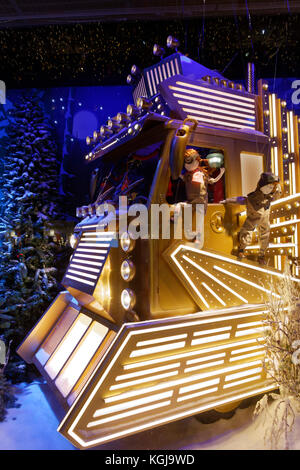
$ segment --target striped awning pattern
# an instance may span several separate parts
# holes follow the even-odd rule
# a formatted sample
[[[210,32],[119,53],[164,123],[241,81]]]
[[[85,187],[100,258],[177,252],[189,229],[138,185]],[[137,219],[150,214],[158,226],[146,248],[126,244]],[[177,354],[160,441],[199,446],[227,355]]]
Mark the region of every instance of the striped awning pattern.
[[[160,85],[160,91],[165,100],[168,102],[169,107],[177,113],[181,119],[192,118],[208,126],[212,127],[219,126],[231,129],[245,129],[256,130],[255,96],[237,90],[229,89],[209,84],[205,82],[198,82],[189,80],[182,76],[176,76],[168,80]]]
[[[111,247],[112,240],[115,239],[115,232],[95,231],[85,231],[82,234],[63,279],[62,284],[66,287],[70,286],[82,291],[85,293],[92,295],[103,268]]]

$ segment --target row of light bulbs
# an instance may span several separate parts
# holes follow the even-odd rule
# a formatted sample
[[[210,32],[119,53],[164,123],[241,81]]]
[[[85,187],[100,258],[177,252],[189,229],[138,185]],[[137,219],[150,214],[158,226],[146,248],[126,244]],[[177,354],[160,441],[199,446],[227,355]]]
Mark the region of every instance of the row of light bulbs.
[[[131,85],[137,82],[142,73],[140,69],[137,65],[133,64],[131,68],[130,74],[128,75],[126,80],[128,85],[129,84]],[[172,36],[168,36],[166,43],[168,48],[171,49],[175,50],[177,52],[180,45],[180,44],[179,40]],[[154,44],[153,49],[153,54],[161,59],[162,59],[166,52],[165,48],[157,44]]]
[[[115,133],[117,133],[125,127],[133,127],[136,131],[140,127],[138,123],[133,124],[138,118],[142,116],[145,111],[149,111],[153,107],[154,103],[158,109],[160,106],[162,110],[164,106],[160,103],[160,99],[157,95],[153,101],[145,97],[140,97],[137,101],[137,105],[131,104],[127,105],[126,113],[120,112],[114,117],[108,120],[106,125],[102,125],[99,131],[95,130],[92,136],[86,136],[86,144],[89,145],[97,143],[101,143],[107,138],[111,137]]]

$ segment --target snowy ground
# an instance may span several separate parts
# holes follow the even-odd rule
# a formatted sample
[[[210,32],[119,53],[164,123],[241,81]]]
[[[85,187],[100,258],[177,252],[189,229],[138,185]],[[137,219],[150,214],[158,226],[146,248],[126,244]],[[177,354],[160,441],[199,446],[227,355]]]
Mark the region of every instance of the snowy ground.
[[[245,409],[238,409],[233,417],[227,421],[223,419],[214,424],[203,424],[192,417],[113,442],[103,445],[98,449],[105,450],[258,450],[269,449],[268,445],[264,443],[264,436],[265,424],[261,416],[253,420],[253,405]],[[73,450],[74,448],[66,439],[57,432],[61,411],[57,406],[53,406],[51,395],[42,393],[43,385],[35,382],[29,385],[21,385],[17,387],[18,408],[9,408],[6,420],[0,423],[0,450]],[[289,449],[300,450],[300,416],[297,416],[293,432],[289,436]]]

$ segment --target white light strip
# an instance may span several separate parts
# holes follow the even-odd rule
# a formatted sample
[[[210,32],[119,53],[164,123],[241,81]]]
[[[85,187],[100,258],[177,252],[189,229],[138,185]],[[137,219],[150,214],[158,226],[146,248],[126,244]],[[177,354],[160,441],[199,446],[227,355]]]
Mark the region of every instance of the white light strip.
[[[115,378],[115,381],[119,381],[128,379],[142,376],[147,375],[154,373],[172,369],[177,368],[180,366],[180,362],[176,363],[149,369],[133,372],[134,373],[124,374],[120,375]]]
[[[184,255],[182,257],[191,264],[202,272],[207,276],[220,285],[225,289],[241,300],[245,303],[248,303],[248,301],[243,297],[235,291],[221,281],[203,268],[193,261]]]
[[[95,235],[101,237],[103,236],[108,237],[111,239],[115,237],[116,236],[116,232],[112,231],[107,231],[97,230],[95,231],[87,231],[83,233],[82,237],[88,237],[92,235],[93,236]],[[97,227],[97,226],[98,225],[94,226]]]
[[[201,121],[213,124],[220,125],[224,127],[229,127],[238,129],[242,129],[245,128],[245,125],[237,124],[232,124],[228,122],[220,120],[215,119],[211,119],[207,118],[201,116]],[[187,114],[187,115],[190,119],[194,119],[199,120],[199,114],[198,117],[195,113],[193,114]],[[248,125],[246,126],[254,130],[254,126],[252,125]]]
[[[82,414],[82,409],[81,412],[73,422],[68,431],[68,434],[83,447],[93,446],[99,444],[108,440],[117,439],[128,434],[129,430],[131,434],[153,427],[161,425],[170,421],[171,420],[177,420],[185,417],[189,414],[185,411],[173,414],[156,420],[136,426],[131,427],[121,431],[107,435],[103,437],[87,441],[82,440],[74,430]],[[259,394],[270,390],[274,390],[275,387],[274,384],[256,388],[253,390],[238,394],[233,397],[235,401],[251,396],[254,394]],[[233,401],[232,396],[216,401],[212,403],[193,408],[193,414],[198,413],[209,408],[214,408]],[[58,430],[59,431],[66,418],[60,423]]]
[[[99,273],[100,269],[100,266],[98,269],[85,266],[81,266],[78,261],[77,263],[75,262],[71,262],[70,266],[71,268],[80,269],[86,270],[92,272]]]
[[[239,324],[237,327],[237,329],[245,328],[249,326],[253,326],[257,325],[262,326],[262,321],[260,320],[261,321],[256,321],[252,322]]]
[[[148,70],[146,73],[148,82],[150,89],[150,94],[152,97],[154,93],[153,92],[151,81],[150,74]]]
[[[263,349],[263,345],[256,345],[258,346],[254,346],[243,348],[237,349],[231,352],[231,355],[235,355],[241,353],[247,352],[248,351],[259,350]]]
[[[289,120],[290,124],[289,128],[290,132],[290,149],[291,153],[294,153],[295,149],[294,144],[294,124],[293,115],[293,111],[289,111],[288,116],[289,114]]]
[[[214,102],[215,100],[218,104],[221,103],[225,103],[225,104],[229,103],[235,105],[239,105],[245,107],[249,109],[253,109],[255,108],[254,104],[250,104],[244,103],[240,101],[216,96],[214,96],[211,94],[203,93],[186,89],[184,88],[173,86],[172,85],[168,87],[172,90],[189,94],[208,99],[209,98]]]
[[[213,268],[216,270],[221,272],[226,275],[234,278],[241,282],[245,283],[252,286],[253,287],[267,293],[272,295],[278,298],[280,298],[280,296],[263,287],[259,286],[258,284],[254,283],[248,279],[243,278],[226,270],[215,265]]]
[[[90,260],[97,260],[101,261],[105,259],[105,256],[101,255],[98,256],[94,255],[89,255],[75,252],[73,258],[82,258]],[[99,264],[97,263],[96,263],[97,265]]]
[[[213,297],[215,297],[219,303],[220,302],[223,306],[226,306],[226,304],[212,289],[204,282],[202,282],[203,287],[207,289]]]
[[[185,368],[184,371],[184,373],[192,372],[193,371],[202,369],[207,368],[213,367],[219,365],[224,364],[224,358],[223,360],[215,361],[208,363],[198,365]]]
[[[139,350],[135,350],[131,352],[130,357],[137,357],[156,353],[170,350],[183,348],[186,345],[185,340],[181,342],[173,343],[165,345],[162,345],[150,348],[144,348]]]
[[[214,388],[207,389],[199,392],[187,395],[180,397],[178,397],[177,402],[180,402],[185,401],[190,399],[199,397],[200,396],[207,395],[214,392],[218,390],[218,387],[214,387]]]
[[[292,193],[295,194],[296,192],[296,179],[295,166],[295,162],[291,162],[291,167],[292,183]]]
[[[210,337],[206,337],[193,340],[192,339],[191,345],[193,346],[205,343],[216,342],[222,340],[231,338],[230,337],[230,333],[226,333],[228,334],[217,335]]]
[[[201,362],[205,362],[206,361],[223,357],[225,357],[226,353],[225,352],[221,352],[223,353],[215,354],[199,358],[193,359],[186,361],[186,364],[189,365]]]
[[[278,199],[279,200],[273,201],[271,202],[271,206],[273,207],[280,204],[284,203],[291,200],[292,199],[300,199],[300,193],[295,193],[297,194],[290,195],[286,197]]]
[[[111,242],[112,238],[104,237],[88,237],[81,239],[80,243],[82,243],[86,244],[86,242],[100,242],[98,243],[97,244],[98,247],[99,243],[106,242]],[[107,244],[104,245],[107,246]]]
[[[89,328],[72,355],[70,359],[60,373],[55,381],[55,385],[64,397],[68,395],[88,365],[106,335],[108,331],[108,328],[99,323],[94,321]]]
[[[253,124],[255,127],[255,123],[252,118],[241,118],[230,116],[228,118],[225,116],[216,112],[212,113],[202,111],[205,108],[195,105],[194,104],[194,108],[188,108],[184,107],[182,108],[184,112],[189,113],[193,113],[199,116],[200,117],[205,116],[224,120],[227,119],[230,121],[235,122],[241,124]],[[249,122],[249,121],[253,121],[254,122]]]
[[[271,228],[275,228],[283,226],[295,224],[300,222],[300,219],[291,219],[293,220],[289,220],[282,222],[274,224],[271,224],[270,226]]]
[[[246,371],[239,372],[237,373],[231,374],[225,377],[225,382],[227,382],[237,378],[245,377],[251,375],[255,373],[258,373],[262,371],[262,367],[257,367],[259,368],[250,369]]]
[[[249,382],[251,382],[256,380],[261,379],[261,375],[255,375],[255,376],[244,379],[227,384],[224,384],[223,389],[230,388],[239,385]]]
[[[75,256],[72,258],[72,262],[75,262],[79,264],[86,265],[90,265],[100,267],[104,264],[103,263],[99,261],[100,262],[95,262],[79,258],[80,257]]]
[[[277,95],[273,94],[269,97],[271,98],[271,103],[272,121],[272,129],[273,133],[272,137],[276,137],[277,135],[277,125],[276,108],[276,96]]]
[[[47,362],[44,368],[49,377],[53,380],[62,368],[74,350],[88,328],[92,321],[89,317],[83,314],[79,314],[79,315],[74,322]]]
[[[186,95],[182,95],[175,93],[174,96],[184,98],[184,100],[178,100],[178,104],[186,106],[195,107],[198,109],[202,109],[213,112],[216,114],[220,113],[222,114],[226,114],[230,116],[235,116],[240,117],[245,119],[247,118],[251,120],[255,121],[255,111],[246,109],[242,112],[240,107],[230,105],[226,105],[226,109],[224,109],[224,104],[218,103],[214,101],[211,101],[195,97],[191,97]],[[196,103],[200,104],[198,107]]]
[[[108,243],[99,242],[97,243],[93,243],[85,242],[81,241],[78,246],[79,247],[87,247],[106,248],[110,247],[110,244]]]
[[[162,399],[169,398],[173,395],[173,391],[167,391],[169,392],[164,392],[159,394],[155,394],[150,396],[130,401],[127,401],[119,404],[104,408],[98,409],[97,409],[93,415],[93,418],[96,418],[100,416],[104,416],[113,413],[131,408],[137,407],[137,406],[146,404],[147,403],[157,401]]]
[[[190,83],[178,81],[179,82],[176,82],[177,85],[204,91],[207,92],[228,97],[229,96],[233,98],[237,101],[245,102],[249,103],[254,104],[254,99],[249,97],[242,96],[239,94],[235,94],[230,92],[226,92],[219,90],[214,89],[216,88],[210,88],[202,86],[195,85]],[[248,104],[244,103],[246,104],[242,103],[246,106]]]
[[[167,401],[162,402],[146,406],[132,410],[122,413],[107,417],[96,421],[90,422],[87,424],[87,428],[91,428],[103,424],[117,420],[123,419],[130,416],[148,412],[149,411],[153,410],[170,405],[171,401],[167,399]]]
[[[90,274],[89,274],[82,272],[72,269],[68,269],[68,273],[76,274],[81,276],[86,277],[93,279],[97,279],[97,276]]]
[[[102,150],[104,150],[110,147],[119,141],[119,139],[116,139],[114,140],[110,143],[103,147],[102,146]]]
[[[93,286],[94,286],[94,282],[91,282],[74,276],[68,274],[67,273],[65,277],[77,281],[81,283],[87,284]]]
[[[147,361],[143,361],[135,363],[127,364],[123,366],[124,370],[130,370],[135,369],[141,367],[146,367],[150,365],[158,364],[173,360],[181,359],[186,357],[190,357],[202,355],[207,353],[214,352],[221,349],[225,349],[232,348],[234,343],[234,347],[235,346],[240,346],[244,344],[250,344],[262,339],[257,338],[255,339],[251,339],[247,340],[239,341],[238,340],[233,343],[203,349],[169,356],[162,357],[160,358]],[[203,358],[198,361],[206,360],[206,356]],[[187,364],[192,363],[191,361],[187,361]],[[194,359],[195,363],[198,359]]]
[[[278,160],[278,149],[276,145],[274,148],[273,146],[274,156],[274,172],[276,176],[277,174],[277,177],[279,173]]]
[[[203,296],[201,294],[193,282],[182,267],[175,257],[174,252],[171,256],[175,264],[176,264],[180,271],[191,286],[205,306],[209,309],[210,307]]]
[[[100,254],[107,254],[107,250],[103,250],[99,249],[95,250],[84,248],[78,247],[76,250],[76,254],[77,252],[90,253],[95,255]]]
[[[266,274],[283,278],[285,274],[275,272],[256,266],[248,264],[232,259],[213,253],[208,252],[191,247],[188,247],[188,251],[193,251],[200,254],[217,259],[228,262],[229,263],[234,264],[243,268],[247,268],[255,270],[266,273]],[[175,254],[181,249],[187,249],[186,245],[181,245],[175,250]],[[296,278],[292,277],[291,279],[296,282],[300,282],[300,280]],[[294,197],[296,196],[291,196]]]
[[[228,327],[224,327],[212,329],[204,330],[193,333],[193,336],[199,336],[206,335],[219,332],[225,331],[229,331],[233,328],[230,326],[226,326]]]
[[[175,386],[193,382],[199,380],[207,378],[212,376],[229,372],[247,367],[249,367],[249,363],[245,364],[241,364],[233,366],[226,367],[215,371],[207,372],[199,374],[192,375],[188,377],[170,381],[163,382],[159,384],[150,387],[140,388],[139,389],[130,391],[104,398],[104,403],[110,403],[118,401],[132,397],[138,395],[149,393],[166,388],[175,387]],[[261,364],[261,361],[252,361],[251,365]]]
[[[179,373],[177,369],[176,371],[173,371],[148,377],[121,383],[119,384],[113,385],[108,389],[111,390],[116,390],[121,389],[127,387],[133,387],[133,386],[141,384],[160,380],[164,378],[171,377],[173,377]]]
[[[295,244],[293,243],[270,243],[268,246],[269,249],[284,248],[289,248],[295,246]],[[258,245],[247,245],[249,246],[245,247],[245,250],[258,249],[261,247]],[[273,275],[275,273],[271,272],[269,274]]]
[[[265,355],[265,351],[263,349],[255,352],[242,355],[230,358],[230,362],[246,359],[250,358],[251,357],[256,357],[261,355]]]
[[[216,378],[218,379],[214,379],[203,382],[180,388],[179,393],[179,394],[183,394],[188,392],[207,387],[213,385],[219,384],[220,380],[220,378]]]
[[[266,327],[256,327],[258,328],[253,328],[245,330],[239,331],[237,331],[235,336],[238,337],[244,336],[252,334],[258,334],[266,330]]]
[[[187,336],[186,332],[185,334],[178,335],[159,338],[151,340],[139,341],[136,345],[137,347],[160,343],[165,342],[169,342],[175,340],[181,339],[185,339]]]

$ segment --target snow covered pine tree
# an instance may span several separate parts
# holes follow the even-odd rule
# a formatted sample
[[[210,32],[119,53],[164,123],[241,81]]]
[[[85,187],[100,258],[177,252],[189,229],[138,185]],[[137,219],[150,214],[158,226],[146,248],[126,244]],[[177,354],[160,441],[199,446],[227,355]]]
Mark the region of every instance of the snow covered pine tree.
[[[58,178],[60,162],[57,157],[57,149],[51,133],[51,127],[47,120],[38,94],[20,98],[11,111],[7,130],[8,142],[4,159],[3,189],[4,208],[0,222],[1,239],[0,244],[0,333],[8,340],[12,339],[12,357],[15,348],[33,326],[59,290],[59,285],[55,260],[58,254],[69,249],[61,243],[57,243],[53,238],[51,228],[54,220],[63,220],[60,208],[61,201],[58,190]]]

